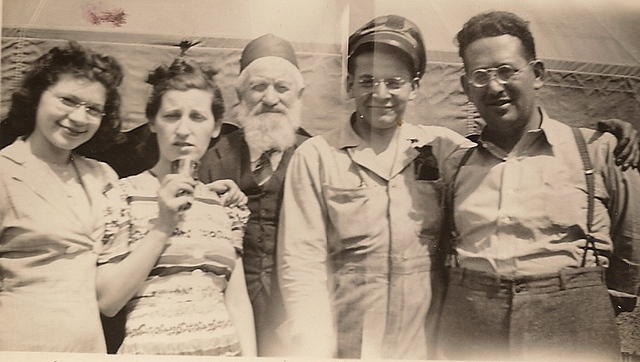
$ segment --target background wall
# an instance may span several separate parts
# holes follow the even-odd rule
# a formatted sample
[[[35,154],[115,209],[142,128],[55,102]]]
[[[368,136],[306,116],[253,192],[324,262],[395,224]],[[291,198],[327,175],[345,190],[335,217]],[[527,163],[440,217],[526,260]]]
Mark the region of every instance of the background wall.
[[[217,65],[227,108],[236,102],[234,83],[238,73],[238,62],[241,50],[249,40],[269,32],[292,41],[299,57],[299,62],[307,87],[305,92],[302,125],[313,134],[322,133],[345,121],[354,107],[343,93],[343,51],[348,34],[376,15],[393,13],[406,16],[421,27],[427,47],[428,67],[417,98],[407,114],[408,122],[443,125],[465,134],[473,131],[478,117],[462,92],[458,80],[462,69],[453,38],[464,22],[477,13],[491,9],[512,11],[531,22],[539,57],[544,60],[548,70],[546,84],[538,94],[550,115],[573,125],[593,125],[597,120],[613,117],[629,120],[640,130],[640,0],[541,0],[529,1],[505,0],[166,0],[4,0],[2,8],[2,89],[0,97],[0,119],[6,115],[11,95],[31,61],[54,46],[62,45],[67,40],[77,40],[97,51],[112,55],[121,60],[126,72],[123,87],[123,122],[127,130],[144,123],[144,105],[150,89],[144,82],[147,72],[161,63],[168,64],[178,53],[177,43],[183,39],[201,40],[202,44],[188,52],[191,57]],[[624,350],[640,353],[640,311],[632,315],[624,315],[618,320],[624,336]]]
[[[634,121],[640,129],[640,44],[637,39],[640,29],[640,2],[625,0],[509,1],[501,0],[319,0],[315,1],[273,0],[103,0],[4,0],[3,19],[2,93],[0,117],[5,115],[10,95],[30,62],[52,46],[63,44],[62,39],[80,40],[95,50],[115,56],[123,62],[127,73],[122,91],[124,99],[123,114],[125,128],[130,129],[144,122],[143,109],[149,89],[143,81],[148,71],[160,63],[169,63],[179,50],[173,45],[183,39],[202,40],[202,44],[190,51],[191,56],[220,66],[220,79],[228,107],[237,102],[233,86],[238,70],[239,55],[246,42],[269,31],[294,42],[306,84],[303,126],[313,134],[324,132],[346,119],[353,106],[345,97],[343,87],[343,49],[349,33],[376,15],[395,13],[411,18],[422,30],[428,50],[428,69],[418,96],[406,117],[409,122],[444,125],[465,134],[476,116],[461,91],[458,80],[461,66],[453,39],[456,32],[469,17],[490,8],[513,11],[530,21],[537,40],[539,57],[545,60],[549,73],[547,85],[539,94],[551,115],[574,124],[591,124],[604,117],[617,117]]]

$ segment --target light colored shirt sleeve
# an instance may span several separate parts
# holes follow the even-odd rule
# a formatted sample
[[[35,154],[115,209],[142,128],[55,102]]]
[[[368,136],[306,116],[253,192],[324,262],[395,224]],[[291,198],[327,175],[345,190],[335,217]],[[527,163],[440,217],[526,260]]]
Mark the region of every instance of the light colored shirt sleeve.
[[[424,133],[424,137],[427,139],[433,139],[430,143],[432,147],[433,153],[438,162],[438,167],[441,168],[448,167],[447,164],[452,162],[451,158],[458,159],[456,155],[465,153],[464,152],[468,149],[476,146],[476,144],[453,130],[444,127],[436,126],[428,126],[423,125],[419,126]]]
[[[328,274],[327,270],[328,246],[325,218],[327,214],[322,192],[322,168],[319,151],[312,142],[306,141],[294,154],[289,164],[285,181],[278,236],[277,259],[280,286],[288,319],[286,325],[293,353],[324,357],[332,357],[334,353],[336,338],[328,288]]]

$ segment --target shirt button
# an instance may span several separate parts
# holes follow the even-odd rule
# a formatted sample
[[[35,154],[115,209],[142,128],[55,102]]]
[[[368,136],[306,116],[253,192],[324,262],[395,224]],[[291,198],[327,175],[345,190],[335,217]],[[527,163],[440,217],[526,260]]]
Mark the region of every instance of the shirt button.
[[[196,269],[192,271],[191,274],[195,276],[199,276],[204,274],[204,272],[200,269]]]

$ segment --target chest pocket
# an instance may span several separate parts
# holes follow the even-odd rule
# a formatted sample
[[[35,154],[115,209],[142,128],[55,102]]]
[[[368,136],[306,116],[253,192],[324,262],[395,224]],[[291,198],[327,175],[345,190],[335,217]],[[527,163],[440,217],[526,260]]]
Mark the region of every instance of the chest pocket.
[[[354,252],[368,252],[374,247],[372,237],[376,228],[375,223],[383,222],[383,220],[375,220],[372,216],[378,206],[374,203],[378,199],[384,197],[384,188],[380,186],[351,188],[342,188],[329,185],[323,185],[325,195],[328,214],[331,227],[336,234],[341,243],[340,248],[349,249]]]
[[[584,176],[580,170],[556,169],[543,170],[543,183],[539,200],[542,204],[541,209],[544,213],[540,216],[545,219],[549,225],[564,227],[569,227],[573,225],[582,225],[586,219],[587,199],[587,191],[584,182]]]
[[[434,239],[440,236],[440,231],[442,226],[444,191],[444,185],[442,179],[432,181],[422,180],[416,180],[413,186],[410,190],[412,206],[410,214],[411,219],[416,220],[418,225],[416,232],[420,238],[429,239]]]

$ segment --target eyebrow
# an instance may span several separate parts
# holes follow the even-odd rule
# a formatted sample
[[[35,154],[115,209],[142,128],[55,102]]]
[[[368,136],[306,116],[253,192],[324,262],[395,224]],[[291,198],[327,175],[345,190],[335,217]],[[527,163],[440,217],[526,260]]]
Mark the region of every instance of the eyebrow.
[[[61,92],[61,94],[53,94],[57,97],[61,97],[70,99],[76,102],[77,103],[84,103],[89,107],[102,111],[105,105],[103,104],[94,103],[81,98],[73,94],[65,93],[66,92]]]

